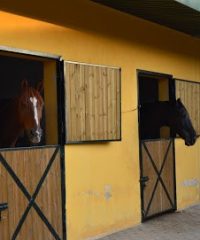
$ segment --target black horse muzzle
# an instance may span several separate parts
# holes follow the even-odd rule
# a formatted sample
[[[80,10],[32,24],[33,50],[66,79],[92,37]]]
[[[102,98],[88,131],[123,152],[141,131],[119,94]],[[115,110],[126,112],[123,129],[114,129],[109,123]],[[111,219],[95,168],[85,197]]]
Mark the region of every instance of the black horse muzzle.
[[[188,139],[185,139],[185,145],[190,146],[194,145],[196,141],[197,137],[196,135],[193,136]]]

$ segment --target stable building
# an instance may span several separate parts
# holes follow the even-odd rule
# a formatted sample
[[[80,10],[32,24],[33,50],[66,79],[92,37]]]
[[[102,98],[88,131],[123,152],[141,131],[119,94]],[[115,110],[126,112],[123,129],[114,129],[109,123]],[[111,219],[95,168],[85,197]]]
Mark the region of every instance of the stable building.
[[[141,108],[145,103],[165,101],[174,101],[179,98],[187,109],[197,134],[200,133],[200,6],[185,0],[147,1],[86,1],[50,2],[45,0],[41,2],[21,0],[17,2],[2,2],[0,16],[0,118],[4,118],[2,107],[4,103],[19,95],[21,83],[25,79],[32,87],[42,82],[43,88],[41,95],[44,101],[44,107],[41,121],[42,139],[39,144],[31,144],[24,135],[20,136],[15,147],[8,146],[0,149],[0,181],[2,188],[0,195],[0,239],[4,240],[17,239],[21,240],[28,239],[88,240],[96,239],[114,232],[134,226],[153,217],[183,209],[200,203],[200,142],[198,137],[194,146],[186,146],[184,141],[168,127],[157,128],[154,135],[142,136],[141,132],[143,128]]]

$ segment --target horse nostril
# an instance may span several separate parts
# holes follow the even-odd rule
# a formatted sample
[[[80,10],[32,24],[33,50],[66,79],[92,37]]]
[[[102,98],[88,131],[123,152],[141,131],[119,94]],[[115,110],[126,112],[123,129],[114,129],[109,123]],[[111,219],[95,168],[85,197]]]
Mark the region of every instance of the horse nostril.
[[[39,134],[41,134],[42,136],[43,130],[41,128],[38,130]]]
[[[33,137],[35,134],[35,130],[33,129],[32,128],[30,132]]]

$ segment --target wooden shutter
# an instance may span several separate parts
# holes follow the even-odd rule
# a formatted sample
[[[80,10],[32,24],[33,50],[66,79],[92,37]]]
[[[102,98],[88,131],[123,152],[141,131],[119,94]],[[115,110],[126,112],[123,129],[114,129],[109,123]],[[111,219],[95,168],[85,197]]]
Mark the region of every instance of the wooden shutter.
[[[176,98],[181,98],[181,99],[185,106],[189,114],[192,121],[194,127],[197,133],[197,135],[200,135],[200,83],[196,82],[179,80],[176,80]]]
[[[67,62],[65,62],[65,89],[66,127],[66,142],[96,141],[107,140],[120,140],[121,136],[121,132],[120,104],[120,69],[102,66],[91,65]]]

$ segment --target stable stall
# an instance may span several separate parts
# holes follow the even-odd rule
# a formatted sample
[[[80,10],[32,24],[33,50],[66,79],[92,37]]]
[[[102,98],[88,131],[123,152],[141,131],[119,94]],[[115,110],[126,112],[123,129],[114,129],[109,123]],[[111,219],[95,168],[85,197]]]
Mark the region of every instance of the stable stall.
[[[198,135],[199,127],[200,40],[196,38],[134,16],[128,15],[90,1],[64,2],[59,1],[55,8],[45,6],[50,2],[29,2],[28,7],[26,2],[22,0],[19,4],[4,2],[0,14],[0,68],[1,78],[0,101],[18,94],[21,83],[25,79],[33,88],[41,81],[44,87],[41,95],[44,102],[43,114],[40,122],[43,130],[42,140],[35,145],[23,138],[14,148],[9,146],[0,149],[0,182],[3,189],[0,195],[0,239],[6,240],[15,239],[46,239],[91,240],[133,226],[152,217],[200,203],[199,183],[200,179],[199,149],[199,138],[193,146],[186,146],[184,140],[178,137],[170,127],[155,130],[155,134],[142,137],[143,121],[141,117],[141,106],[149,102],[174,101],[180,97],[187,109]]]

